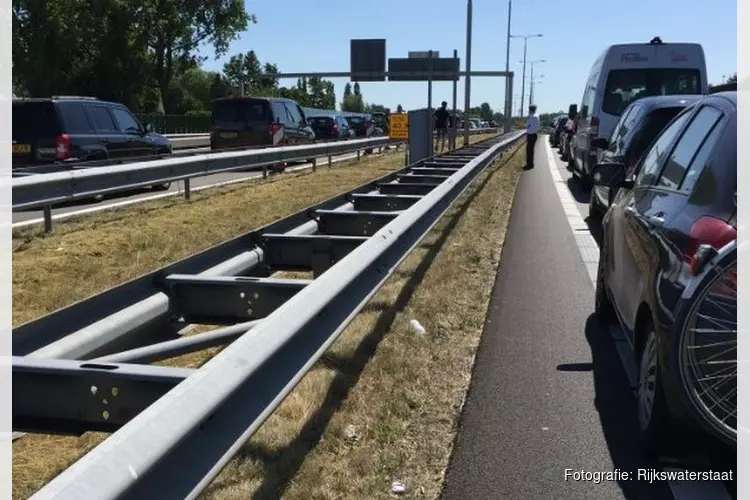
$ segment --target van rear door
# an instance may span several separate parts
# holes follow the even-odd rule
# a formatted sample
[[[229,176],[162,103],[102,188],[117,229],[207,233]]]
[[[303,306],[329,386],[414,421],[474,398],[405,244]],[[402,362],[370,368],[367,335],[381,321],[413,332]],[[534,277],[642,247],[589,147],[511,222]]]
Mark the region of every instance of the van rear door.
[[[61,124],[54,103],[50,100],[20,100],[13,100],[12,116],[12,167],[28,166],[54,162],[57,158],[57,139],[62,132]]]
[[[256,99],[240,98],[238,99],[226,99],[214,101],[212,105],[211,123],[212,127],[211,137],[212,149],[222,149],[255,147],[266,146],[270,144],[269,126],[272,122],[269,101],[262,99]]]

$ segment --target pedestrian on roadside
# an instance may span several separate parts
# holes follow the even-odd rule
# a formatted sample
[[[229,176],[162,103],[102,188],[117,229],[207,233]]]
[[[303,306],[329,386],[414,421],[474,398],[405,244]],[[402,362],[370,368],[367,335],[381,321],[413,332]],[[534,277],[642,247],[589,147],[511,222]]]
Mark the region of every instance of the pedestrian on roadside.
[[[442,153],[445,147],[447,136],[447,130],[450,114],[447,108],[447,102],[443,101],[440,108],[436,110],[434,114],[435,122],[435,129],[437,133],[437,143],[434,151],[438,151],[438,144],[440,144],[440,152]]]
[[[526,121],[526,137],[527,141],[526,148],[526,154],[527,160],[524,169],[527,170],[534,168],[534,150],[537,138],[537,135],[539,127],[539,120],[536,114],[536,105],[529,105],[529,115]]]

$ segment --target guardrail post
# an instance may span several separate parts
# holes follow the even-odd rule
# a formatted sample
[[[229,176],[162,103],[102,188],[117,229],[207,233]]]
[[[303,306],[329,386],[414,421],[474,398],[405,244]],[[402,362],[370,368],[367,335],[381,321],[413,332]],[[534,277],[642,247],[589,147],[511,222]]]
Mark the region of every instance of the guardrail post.
[[[52,232],[52,209],[51,205],[45,205],[43,208],[43,212],[44,224],[45,232],[48,233]]]
[[[262,170],[262,178],[265,179],[267,178],[268,172],[268,167],[267,165],[263,165]]]
[[[360,152],[361,154],[360,150],[357,150],[357,161],[360,161]]]
[[[329,154],[328,159],[328,167],[331,168],[332,166],[332,158]]]
[[[184,181],[184,197],[186,200],[190,200],[191,195],[190,184],[190,178],[185,178]]]
[[[317,167],[317,157],[312,159],[312,171],[315,172]]]

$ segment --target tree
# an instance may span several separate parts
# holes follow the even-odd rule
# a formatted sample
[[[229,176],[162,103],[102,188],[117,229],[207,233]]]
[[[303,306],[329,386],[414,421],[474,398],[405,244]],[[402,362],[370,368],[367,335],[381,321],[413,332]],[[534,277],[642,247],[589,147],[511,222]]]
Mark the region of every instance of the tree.
[[[261,64],[254,51],[252,50],[244,54],[238,54],[231,56],[228,62],[224,64],[223,72],[226,79],[230,86],[231,86],[239,91],[244,86],[246,93],[252,88],[260,88],[263,76],[263,72]]]
[[[355,82],[354,84],[353,91],[355,96],[360,96],[361,94],[360,90],[360,86],[358,82]]]
[[[488,121],[492,120],[493,116],[493,110],[487,102],[485,102],[480,105],[479,114],[483,121]]]
[[[369,103],[364,106],[364,112],[369,113],[385,112],[386,111],[386,107],[382,105],[378,104],[375,104]]]
[[[343,96],[345,100],[347,97],[352,95],[352,87],[351,83],[346,83],[344,89]]]

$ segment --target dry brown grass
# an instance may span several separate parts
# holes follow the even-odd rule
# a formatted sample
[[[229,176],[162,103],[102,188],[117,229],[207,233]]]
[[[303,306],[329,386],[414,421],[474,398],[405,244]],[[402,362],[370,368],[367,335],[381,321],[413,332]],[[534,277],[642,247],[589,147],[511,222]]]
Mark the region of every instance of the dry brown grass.
[[[315,173],[282,177],[275,181],[225,188],[211,196],[206,190],[187,204],[184,200],[159,200],[123,210],[103,213],[58,225],[55,234],[44,236],[28,230],[14,234],[14,322],[32,318],[240,233],[325,198],[400,167],[402,155],[391,158],[371,159],[367,169],[361,166],[322,168]],[[399,269],[380,293],[355,320],[327,357],[329,363],[343,363],[342,370],[327,368],[323,362],[305,379],[248,447],[264,443],[286,458],[281,463],[237,459],[226,469],[209,496],[245,498],[247,484],[238,485],[232,471],[256,475],[246,479],[258,485],[260,471],[268,468],[271,484],[284,485],[290,472],[290,458],[295,466],[307,451],[306,438],[298,436],[302,421],[314,415],[307,427],[315,434],[323,428],[334,407],[321,401],[336,401],[356,378],[374,346],[393,320],[392,300],[402,303],[408,299],[402,289],[412,290],[415,279],[410,275],[426,253],[436,252],[435,241],[448,222],[444,221]],[[13,499],[26,498],[104,438],[106,434],[88,433],[80,438],[31,435],[13,443]],[[467,275],[490,281],[497,258],[517,176],[518,166],[514,163],[496,173],[478,199],[490,192],[491,203],[482,205],[475,201],[464,216],[475,231],[480,218],[479,229],[487,244],[485,251],[475,245],[463,250],[471,256]],[[447,308],[450,301],[447,295],[435,303],[446,307],[448,316],[420,315],[421,319],[439,345],[451,345],[444,328],[462,327],[469,320],[452,315]],[[374,397],[373,388],[388,388],[396,361],[387,359],[378,363],[375,376],[386,376],[384,385],[376,380],[366,382],[358,399]],[[219,349],[210,349],[158,363],[198,368]],[[94,278],[84,291],[75,290],[70,283],[82,286],[81,274]],[[471,242],[452,235],[450,247],[464,247]],[[387,426],[376,431],[380,437],[389,432]],[[460,389],[451,389],[450,397],[463,394]],[[379,413],[367,417],[374,422],[383,416]],[[335,188],[328,191],[334,174],[337,180]],[[484,311],[485,304],[480,303],[471,308]],[[165,226],[182,235],[166,234]],[[160,259],[157,264],[145,265],[152,258]],[[137,216],[123,225],[123,219],[130,215]],[[307,201],[288,200],[305,195]],[[418,393],[419,389],[410,380],[410,387]],[[466,357],[469,351],[462,351],[458,357]],[[357,413],[365,411],[366,405],[356,409]],[[397,338],[396,349],[404,341]],[[403,328],[402,318],[395,322]],[[481,331],[481,319],[475,323]],[[459,292],[455,298],[464,302]],[[285,445],[293,448],[282,452]],[[486,138],[475,137],[472,142]]]

